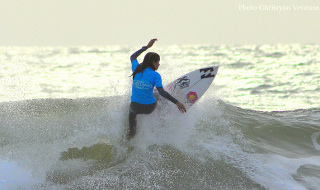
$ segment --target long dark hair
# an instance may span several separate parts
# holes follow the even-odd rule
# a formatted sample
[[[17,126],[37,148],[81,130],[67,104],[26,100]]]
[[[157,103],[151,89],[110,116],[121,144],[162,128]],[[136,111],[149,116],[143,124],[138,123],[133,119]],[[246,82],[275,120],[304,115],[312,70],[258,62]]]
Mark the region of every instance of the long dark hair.
[[[137,66],[136,70],[132,73],[133,78],[134,78],[136,74],[141,72],[145,70],[148,66],[149,67],[154,70],[155,70],[155,68],[153,64],[153,62],[158,62],[160,60],[160,56],[156,53],[152,52],[148,52],[145,56],[143,62]]]

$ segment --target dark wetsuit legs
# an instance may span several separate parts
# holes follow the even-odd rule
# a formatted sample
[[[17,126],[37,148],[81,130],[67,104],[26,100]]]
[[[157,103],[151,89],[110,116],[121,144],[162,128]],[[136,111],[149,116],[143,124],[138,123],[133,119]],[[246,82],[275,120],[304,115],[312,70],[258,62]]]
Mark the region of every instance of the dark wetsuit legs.
[[[130,111],[129,114],[129,131],[128,138],[131,138],[135,135],[136,131],[136,125],[137,123],[136,118],[136,114]]]
[[[128,137],[129,139],[133,137],[136,133],[136,123],[137,125],[136,116],[138,114],[148,114],[152,113],[155,109],[157,104],[156,102],[152,104],[148,104],[146,105],[140,104],[133,102],[130,103],[129,121],[129,132]]]

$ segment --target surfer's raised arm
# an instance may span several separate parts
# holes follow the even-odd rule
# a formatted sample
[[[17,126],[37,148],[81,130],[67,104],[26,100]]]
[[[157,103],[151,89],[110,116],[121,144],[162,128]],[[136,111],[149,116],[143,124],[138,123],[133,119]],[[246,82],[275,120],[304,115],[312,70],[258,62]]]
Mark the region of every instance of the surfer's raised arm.
[[[147,48],[151,48],[155,42],[156,41],[158,40],[156,39],[151,39],[148,44],[147,47]]]
[[[147,46],[143,46],[143,47],[131,55],[130,58],[131,62],[137,59],[137,58],[140,54],[146,50],[147,50]]]
[[[143,52],[149,48],[151,48],[157,39],[153,39],[151,40],[150,40],[147,46],[144,46],[133,54],[132,54],[130,58],[131,62],[136,59],[137,59],[138,56]]]

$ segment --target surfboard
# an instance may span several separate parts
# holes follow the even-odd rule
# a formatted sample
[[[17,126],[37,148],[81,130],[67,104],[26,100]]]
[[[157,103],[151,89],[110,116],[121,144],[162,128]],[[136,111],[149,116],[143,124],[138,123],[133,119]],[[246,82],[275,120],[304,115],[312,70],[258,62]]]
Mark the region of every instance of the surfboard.
[[[186,109],[188,109],[198,101],[204,94],[210,86],[212,83],[217,74],[218,70],[218,66],[210,66],[212,67],[207,67],[201,68],[186,74],[171,82],[163,88],[179,101],[185,105]]]

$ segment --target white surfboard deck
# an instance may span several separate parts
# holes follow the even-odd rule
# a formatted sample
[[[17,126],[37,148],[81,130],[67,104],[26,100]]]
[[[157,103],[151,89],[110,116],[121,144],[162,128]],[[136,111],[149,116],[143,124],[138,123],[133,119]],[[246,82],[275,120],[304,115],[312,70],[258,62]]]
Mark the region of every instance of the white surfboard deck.
[[[179,101],[185,105],[186,109],[188,109],[200,99],[207,90],[213,81],[218,71],[218,66],[210,66],[212,67],[207,67],[201,68],[186,74],[173,81],[164,87],[165,90]]]

